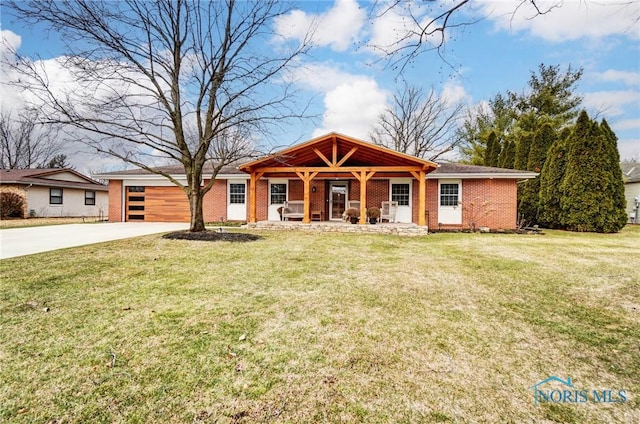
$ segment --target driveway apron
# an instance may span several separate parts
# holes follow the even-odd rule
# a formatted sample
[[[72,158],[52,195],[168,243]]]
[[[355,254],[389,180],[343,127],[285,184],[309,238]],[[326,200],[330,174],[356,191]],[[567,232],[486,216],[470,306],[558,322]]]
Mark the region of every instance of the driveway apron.
[[[188,229],[190,224],[184,223],[93,223],[91,224],[74,224],[6,229],[0,230],[0,259],[10,258],[60,249],[152,234]]]

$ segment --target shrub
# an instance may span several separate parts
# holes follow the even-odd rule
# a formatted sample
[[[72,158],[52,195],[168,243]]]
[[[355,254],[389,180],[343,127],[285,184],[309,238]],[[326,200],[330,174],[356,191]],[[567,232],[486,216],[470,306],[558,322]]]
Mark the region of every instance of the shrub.
[[[23,218],[24,208],[24,201],[23,197],[15,193],[11,192],[2,192],[0,195],[0,218]]]
[[[381,214],[380,208],[376,207],[371,207],[367,209],[367,217],[370,218],[379,218]]]
[[[355,217],[353,218],[358,218],[360,214],[360,212],[358,209],[354,208],[350,208],[345,211],[345,216],[349,218]]]

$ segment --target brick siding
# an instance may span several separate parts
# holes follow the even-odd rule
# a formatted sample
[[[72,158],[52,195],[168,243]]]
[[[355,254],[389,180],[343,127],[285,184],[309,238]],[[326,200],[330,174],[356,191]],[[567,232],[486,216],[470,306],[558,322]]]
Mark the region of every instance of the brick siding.
[[[205,222],[217,222],[222,220],[226,221],[227,219],[227,180],[220,180],[216,179],[212,188],[204,197],[203,202],[203,213]],[[205,180],[203,184],[208,184],[209,180]],[[247,203],[248,201],[248,192],[247,194]]]
[[[443,228],[470,228],[474,222],[476,227],[486,226],[492,229],[512,229],[516,227],[517,217],[517,182],[512,179],[464,179],[462,183],[462,225],[448,225]],[[212,222],[227,218],[227,180],[219,180],[205,197],[203,206],[205,222]],[[310,193],[310,211],[322,211],[324,220],[328,220],[328,189],[330,180],[316,179],[311,182],[311,187],[315,187],[316,192]],[[429,179],[426,183],[426,207],[427,223],[430,228],[438,229],[438,181]],[[389,201],[389,179],[373,179],[369,181],[367,187],[367,208],[373,206],[380,207],[382,201]],[[121,222],[123,209],[122,198],[122,180],[110,180],[109,185],[109,222]],[[257,205],[255,218],[259,221],[267,220],[269,201],[269,184],[266,178],[258,181],[256,191]],[[304,196],[302,180],[290,179],[288,185],[289,189],[288,200],[302,200]],[[418,182],[414,180],[412,184],[412,222],[418,222]],[[352,179],[349,184],[349,200],[360,200],[360,182]],[[247,179],[247,220],[249,217],[249,206],[250,181]]]

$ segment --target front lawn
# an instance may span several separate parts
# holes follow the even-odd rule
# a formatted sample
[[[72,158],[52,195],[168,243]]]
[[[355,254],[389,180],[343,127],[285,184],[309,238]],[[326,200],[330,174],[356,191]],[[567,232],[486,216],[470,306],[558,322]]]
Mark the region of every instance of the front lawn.
[[[541,236],[481,234],[439,234],[414,238],[378,235],[263,232],[261,240],[245,243],[168,240],[156,235],[0,261],[0,422],[146,422],[205,423],[302,422],[424,423],[437,422],[640,422],[640,226],[612,235],[551,232]],[[576,390],[624,392],[627,402],[534,402],[533,385],[550,376],[570,378]]]

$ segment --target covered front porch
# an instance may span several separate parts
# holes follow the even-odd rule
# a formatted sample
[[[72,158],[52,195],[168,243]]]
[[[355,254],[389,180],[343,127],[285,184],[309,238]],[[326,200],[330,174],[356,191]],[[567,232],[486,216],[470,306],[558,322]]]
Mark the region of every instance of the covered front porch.
[[[359,223],[364,226],[367,222],[367,209],[373,207],[384,207],[385,203],[394,202],[398,207],[398,213],[402,221],[426,227],[426,175],[438,167],[434,163],[335,133],[327,135],[293,147],[259,160],[242,165],[239,169],[250,174],[249,195],[249,223],[278,220],[287,203],[296,202],[299,209],[294,213],[287,207],[288,219],[298,219],[305,225],[316,221],[340,223],[346,210],[354,207],[358,209]]]

